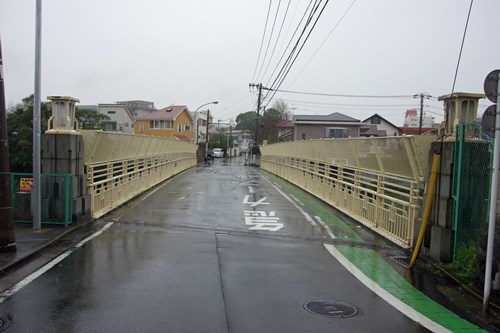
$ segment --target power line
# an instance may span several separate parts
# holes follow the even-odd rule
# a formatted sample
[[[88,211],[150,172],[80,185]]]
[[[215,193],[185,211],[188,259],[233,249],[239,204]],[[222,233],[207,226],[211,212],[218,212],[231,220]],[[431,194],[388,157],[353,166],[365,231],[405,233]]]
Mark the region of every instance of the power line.
[[[286,71],[276,86],[276,90],[280,87],[298,57],[309,38],[316,25],[323,13],[325,9],[329,2],[329,0],[326,0],[326,1],[321,10],[317,16],[315,21],[308,33],[300,48]],[[311,21],[315,13],[319,7],[321,3],[321,1],[320,1],[314,11],[314,12],[311,13],[310,17]],[[266,108],[269,103],[270,103],[276,92],[277,91],[274,91],[269,99],[268,103],[266,104]],[[303,30],[305,31],[306,26]],[[307,21],[310,22],[310,20]]]
[[[272,0],[270,0],[269,6],[268,9],[268,13],[267,13],[265,25],[263,34],[260,47],[258,58],[256,64],[252,78],[251,82],[252,80],[253,82],[257,70],[260,59],[262,49],[262,45],[263,46],[267,28],[268,20],[271,8]]]
[[[347,94],[319,93],[309,92],[305,92],[286,90],[275,89],[265,88],[262,89],[269,90],[276,92],[288,93],[297,94],[307,95],[322,96],[336,97],[357,98],[413,98],[414,95],[363,95]]]
[[[290,85],[292,85],[303,72],[305,69],[323,46],[328,39],[344,18],[353,6],[357,0],[353,0],[349,7],[347,9],[343,14],[339,20],[334,26],[320,45],[316,50],[309,60],[307,62],[299,73],[296,77],[291,83]]]
[[[262,76],[262,80],[264,78],[267,72],[272,60],[281,35],[282,31],[288,12],[291,1],[292,0],[289,0],[287,5],[279,31],[270,57],[265,70]],[[260,81],[259,79],[256,81]]]
[[[310,0],[310,1],[304,13],[301,18],[292,35],[286,47],[275,68],[271,74],[269,79],[266,83],[266,85],[270,85],[269,84],[276,71],[281,63],[291,44],[294,39],[296,34],[300,27],[312,3],[312,0]],[[291,54],[290,54],[283,65],[278,75],[279,76],[283,70],[283,69],[289,61],[291,57]],[[292,50],[293,53],[296,47],[296,45]]]
[[[281,0],[279,0],[276,11],[271,30],[266,48],[265,55],[264,53],[264,58],[262,59],[262,63],[260,68],[259,73],[257,76],[257,78],[259,78],[261,73],[264,66],[265,60],[266,62],[267,55],[272,38],[274,31],[275,26],[279,11],[280,6],[281,4]],[[269,61],[271,60],[270,58]]]

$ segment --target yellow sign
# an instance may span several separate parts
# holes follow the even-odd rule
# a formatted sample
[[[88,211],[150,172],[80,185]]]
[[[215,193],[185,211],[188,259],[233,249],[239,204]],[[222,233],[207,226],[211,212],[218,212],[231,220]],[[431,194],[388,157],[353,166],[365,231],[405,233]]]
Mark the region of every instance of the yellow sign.
[[[20,191],[23,192],[31,192],[32,188],[33,180],[33,178],[21,178],[20,181]]]

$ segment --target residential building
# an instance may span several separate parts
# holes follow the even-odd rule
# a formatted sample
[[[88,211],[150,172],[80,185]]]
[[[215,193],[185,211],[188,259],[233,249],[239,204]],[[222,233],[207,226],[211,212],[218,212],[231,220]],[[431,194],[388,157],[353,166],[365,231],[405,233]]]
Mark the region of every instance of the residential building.
[[[110,119],[101,121],[102,128],[106,131],[111,131],[129,133],[133,133],[134,122],[134,118],[129,111],[125,105],[117,104],[97,104],[97,112],[109,116]]]
[[[363,125],[360,129],[360,136],[367,137],[377,137],[396,136],[400,136],[400,129],[395,125],[389,121],[378,114],[375,114],[370,117],[362,121]]]
[[[293,115],[294,131],[294,140],[304,140],[330,138],[338,138],[359,137],[360,132],[360,128],[363,124],[359,120],[337,112],[327,115]]]
[[[133,115],[134,119],[140,118],[156,110],[153,102],[146,101],[140,100],[133,100],[129,101],[118,101],[117,104],[125,105],[131,114]]]
[[[202,142],[206,142],[207,126],[208,123],[207,118],[209,112],[205,110],[197,112],[190,112],[191,116],[194,120],[194,130],[193,130],[195,141],[193,142],[197,143]],[[210,123],[214,122],[213,121],[213,117],[211,115],[210,117]]]
[[[280,142],[293,141],[294,135],[293,137],[294,129],[294,124],[293,120],[288,119],[280,122],[276,125],[278,132],[278,142]]]
[[[408,109],[410,110],[406,110],[405,118],[404,122],[403,127],[420,127],[420,115],[418,110],[416,109]],[[432,128],[433,127],[434,119],[433,117],[425,116],[425,113],[422,117],[422,127],[428,128]]]
[[[172,105],[165,108],[150,113],[136,120],[133,133],[141,135],[150,135],[176,139],[178,140],[195,143],[195,134],[193,130],[193,126],[194,120],[186,105]]]

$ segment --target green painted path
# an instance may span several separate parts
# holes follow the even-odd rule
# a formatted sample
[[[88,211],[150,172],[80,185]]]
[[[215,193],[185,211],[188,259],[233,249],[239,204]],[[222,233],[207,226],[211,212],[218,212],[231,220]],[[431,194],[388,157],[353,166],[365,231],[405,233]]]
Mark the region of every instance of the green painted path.
[[[487,332],[462,318],[433,300],[414,287],[397,272],[394,268],[390,266],[380,254],[370,248],[342,245],[333,245],[325,244],[326,249],[349,270],[357,278],[374,292],[413,320],[417,321],[425,327],[435,332]],[[320,200],[285,180],[266,172],[266,177],[307,206],[315,215],[320,217],[340,240],[364,243],[363,238],[345,221],[336,214],[332,212],[332,208]]]

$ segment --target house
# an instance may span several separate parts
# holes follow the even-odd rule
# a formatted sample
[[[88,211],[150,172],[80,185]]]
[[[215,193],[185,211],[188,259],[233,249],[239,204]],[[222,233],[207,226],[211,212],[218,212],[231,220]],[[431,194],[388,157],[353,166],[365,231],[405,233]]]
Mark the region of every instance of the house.
[[[360,129],[360,136],[367,137],[378,137],[395,136],[399,136],[401,133],[400,129],[395,125],[378,114],[375,114],[370,117],[362,121],[363,125]]]
[[[294,140],[303,140],[329,138],[336,138],[359,137],[360,132],[360,128],[363,124],[358,120],[340,113],[336,112],[329,115],[293,115],[294,131]]]
[[[278,142],[280,142],[293,141],[294,125],[294,124],[293,120],[291,120],[287,119],[280,122],[276,125],[278,132]]]
[[[125,105],[117,104],[97,104],[97,112],[106,115],[111,119],[101,121],[102,128],[106,131],[111,131],[129,133],[134,133],[134,118],[131,114],[128,109]]]
[[[195,135],[193,129],[193,118],[187,107],[183,105],[172,105],[165,108],[152,112],[141,117],[136,120],[134,128],[134,134],[159,136],[161,137],[170,138],[193,143],[195,142]]]
[[[134,118],[135,119],[140,118],[156,110],[153,102],[146,101],[140,100],[132,100],[130,101],[118,101],[117,104],[125,105]]]
[[[419,113],[417,109],[408,109],[410,110],[406,110],[405,118],[404,122],[403,127],[420,127],[420,117]],[[422,115],[422,127],[428,128],[432,128],[434,123],[434,118],[428,116]]]

